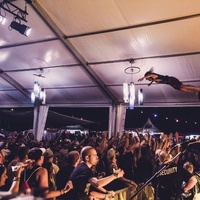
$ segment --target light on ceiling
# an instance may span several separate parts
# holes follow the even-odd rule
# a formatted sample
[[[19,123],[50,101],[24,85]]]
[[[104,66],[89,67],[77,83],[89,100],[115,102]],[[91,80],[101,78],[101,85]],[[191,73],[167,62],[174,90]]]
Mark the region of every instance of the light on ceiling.
[[[34,86],[33,91],[31,94],[31,101],[32,103],[36,103],[45,104],[46,102],[46,93],[44,88],[41,88],[38,82],[34,82]]]
[[[129,86],[129,94],[130,92],[129,101],[129,107],[130,109],[134,109],[135,95],[135,87],[134,82],[131,82]]]
[[[134,109],[135,95],[135,87],[134,82],[129,83],[131,84],[125,83],[123,83],[123,91],[124,103],[129,103],[129,107],[130,109]]]
[[[31,28],[23,24],[19,23],[15,21],[12,21],[10,25],[10,28],[15,30],[22,34],[22,35],[29,36],[30,32],[31,32]]]
[[[23,24],[21,24],[21,21],[27,22],[27,20],[26,18],[28,14],[27,9],[27,4],[31,4],[33,2],[30,0],[25,0],[25,6],[24,10],[7,0],[0,0],[0,24],[1,24],[5,23],[5,19],[6,13],[7,12],[13,15],[14,19],[10,24],[9,27],[9,29],[13,29],[17,31],[23,35],[27,36],[30,34],[31,30],[31,28]],[[19,22],[16,21],[20,20],[19,21]],[[3,11],[3,15],[2,13]]]
[[[129,109],[134,109],[135,97],[135,85],[132,79],[133,74],[136,74],[140,72],[140,68],[135,66],[132,66],[133,61],[131,59],[130,64],[131,62],[131,67],[126,68],[124,71],[125,73],[130,75],[131,77],[131,82],[129,83],[123,83],[123,95],[124,103],[129,103]]]
[[[0,15],[0,24],[3,25],[5,24],[6,20],[6,18],[4,16]]]
[[[128,83],[123,83],[123,95],[124,103],[129,103],[129,87]]]
[[[138,91],[138,103],[139,105],[143,105],[143,91],[144,90],[140,89]]]

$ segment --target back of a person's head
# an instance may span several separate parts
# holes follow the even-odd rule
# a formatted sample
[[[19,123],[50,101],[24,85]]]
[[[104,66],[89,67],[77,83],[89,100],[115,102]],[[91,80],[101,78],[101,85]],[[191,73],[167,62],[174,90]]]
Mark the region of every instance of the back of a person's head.
[[[193,173],[194,166],[193,165],[191,162],[188,161],[184,163],[183,168],[187,170],[188,172]]]
[[[20,160],[22,160],[26,158],[26,155],[28,155],[29,148],[24,146],[23,147],[19,147],[17,153],[18,156]]]
[[[113,161],[111,160],[115,157],[113,156],[116,156],[116,151],[112,148],[110,148],[107,152],[107,162],[109,163]]]
[[[120,146],[120,148],[119,146],[117,150],[119,153],[119,155],[122,155],[124,153],[125,149],[125,147],[124,146]]]
[[[29,151],[28,156],[28,158],[35,161],[36,162],[39,160],[45,151],[45,149],[43,148],[36,147],[34,148],[33,148]]]
[[[69,152],[67,156],[67,160],[68,164],[72,166],[79,160],[80,156],[79,152],[77,151],[73,151]]]
[[[49,158],[52,158],[54,155],[53,151],[49,148],[47,148],[44,154],[45,161],[46,159],[48,162]]]
[[[81,154],[81,157],[83,161],[85,161],[85,157],[89,155],[91,150],[95,148],[91,147],[92,146],[86,146],[84,147],[83,147],[80,154]]]
[[[23,137],[25,136],[21,133],[17,135],[16,140],[18,142],[22,141],[22,139],[23,141],[25,137]]]

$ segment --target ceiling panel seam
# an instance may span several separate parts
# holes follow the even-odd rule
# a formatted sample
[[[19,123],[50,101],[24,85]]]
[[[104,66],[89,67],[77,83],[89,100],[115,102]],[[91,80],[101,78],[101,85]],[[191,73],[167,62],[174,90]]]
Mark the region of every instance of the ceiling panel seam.
[[[126,62],[130,62],[130,60],[135,60],[133,61],[140,60],[150,59],[163,58],[169,58],[176,57],[187,56],[196,55],[200,54],[200,51],[196,51],[194,52],[180,53],[174,54],[170,54],[160,55],[152,56],[138,57],[126,59],[113,60],[103,61],[92,62],[88,62],[88,65],[95,65],[108,64],[115,63]]]
[[[130,26],[116,28],[104,30],[97,31],[85,33],[79,34],[69,35],[65,35],[64,38],[67,39],[81,37],[92,35],[102,34],[107,33],[120,31],[132,29],[144,27],[148,26],[152,26],[161,24],[174,22],[183,20],[187,20],[188,19],[200,17],[200,13],[198,13],[196,14],[190,15],[174,18],[167,19],[163,20],[161,20],[150,22],[139,24],[134,25]]]
[[[55,41],[55,40],[59,40],[59,38],[52,38],[50,39],[44,39],[30,42],[20,43],[13,44],[0,46],[0,49],[3,49],[16,47],[29,45],[41,43]]]
[[[46,12],[40,5],[38,2],[34,2],[32,5],[35,9],[43,18],[49,24],[54,30],[64,43],[65,45],[79,62],[80,62],[83,68],[94,82],[97,83],[102,92],[111,100],[113,104],[118,104],[118,100],[116,96],[109,90],[97,74],[92,69],[87,63],[83,57],[71,43],[70,41],[66,39],[64,34],[63,33],[55,23]]]
[[[4,72],[1,68],[0,71],[0,77],[2,78],[15,88],[19,91],[26,96],[30,98],[31,94],[28,90],[27,90],[21,85],[16,81],[10,77],[10,76],[5,73]]]

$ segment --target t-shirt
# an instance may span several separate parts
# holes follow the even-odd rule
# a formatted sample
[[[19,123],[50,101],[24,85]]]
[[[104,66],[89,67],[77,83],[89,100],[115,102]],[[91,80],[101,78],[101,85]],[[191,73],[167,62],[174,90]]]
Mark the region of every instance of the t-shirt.
[[[87,185],[89,181],[93,176],[92,170],[83,162],[82,162],[75,168],[69,178],[69,180],[71,180],[73,184],[73,199],[79,199],[84,196],[85,196],[85,191],[86,185]]]
[[[74,169],[75,169],[74,166],[68,165],[62,167],[61,168],[58,172],[56,176],[57,189],[59,190],[63,189],[68,181],[71,174]],[[74,199],[71,196],[72,192],[71,190],[65,194],[58,197],[55,199]]]
[[[171,197],[172,196],[177,196],[180,194],[183,181],[187,183],[188,181],[192,176],[192,174],[188,172],[188,171],[181,167],[178,167],[175,163],[171,163],[171,164],[159,173],[155,180],[158,184],[158,196],[162,199],[166,199]],[[163,165],[161,165],[154,171],[157,172],[165,166]],[[165,198],[161,198],[163,197]]]

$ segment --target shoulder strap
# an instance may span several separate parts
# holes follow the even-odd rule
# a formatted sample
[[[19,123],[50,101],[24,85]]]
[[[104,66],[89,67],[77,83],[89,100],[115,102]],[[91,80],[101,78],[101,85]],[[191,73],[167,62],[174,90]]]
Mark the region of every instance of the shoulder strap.
[[[39,167],[37,168],[36,168],[26,180],[27,182],[31,177],[38,169],[42,168],[43,167]]]

